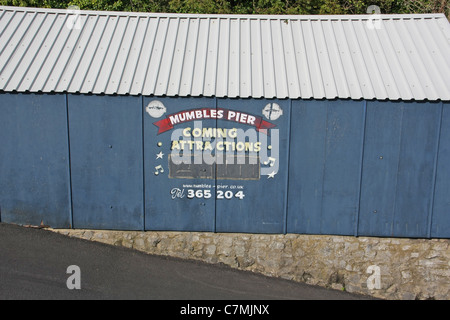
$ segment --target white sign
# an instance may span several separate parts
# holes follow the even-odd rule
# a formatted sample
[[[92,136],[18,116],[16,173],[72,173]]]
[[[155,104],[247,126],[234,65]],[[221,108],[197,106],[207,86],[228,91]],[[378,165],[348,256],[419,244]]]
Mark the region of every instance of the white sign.
[[[163,103],[157,100],[153,100],[148,104],[146,108],[146,111],[151,117],[155,118],[159,118],[164,115],[167,110]]]
[[[269,103],[263,108],[262,112],[265,117],[269,120],[277,120],[282,114],[283,116],[283,111],[280,106],[276,103]]]

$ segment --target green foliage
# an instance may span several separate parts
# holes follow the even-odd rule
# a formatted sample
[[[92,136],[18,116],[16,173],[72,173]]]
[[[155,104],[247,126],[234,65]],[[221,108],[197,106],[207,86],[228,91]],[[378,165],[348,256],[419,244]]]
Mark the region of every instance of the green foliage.
[[[232,12],[228,1],[224,1],[198,0],[170,0],[168,8],[170,12],[181,13],[185,13],[216,14],[224,14]]]
[[[53,0],[0,0],[0,5],[57,8],[66,8],[71,5],[75,5],[85,10],[133,11],[148,12],[202,13],[217,14],[287,14],[291,15],[302,14],[366,14],[368,6],[373,5],[379,6],[381,14],[408,13],[430,13],[441,12],[450,17],[450,0],[160,0],[73,0],[69,1]]]

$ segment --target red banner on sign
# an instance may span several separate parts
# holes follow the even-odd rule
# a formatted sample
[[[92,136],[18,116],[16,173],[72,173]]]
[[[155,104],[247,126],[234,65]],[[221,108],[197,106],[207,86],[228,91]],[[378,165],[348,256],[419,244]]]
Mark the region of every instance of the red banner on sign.
[[[158,127],[158,134],[171,130],[176,125],[190,121],[201,120],[215,119],[231,121],[242,124],[253,126],[260,132],[267,134],[267,130],[276,126],[270,122],[266,121],[261,117],[239,111],[230,110],[221,108],[201,108],[195,109],[187,110],[172,114],[163,119],[153,123]]]

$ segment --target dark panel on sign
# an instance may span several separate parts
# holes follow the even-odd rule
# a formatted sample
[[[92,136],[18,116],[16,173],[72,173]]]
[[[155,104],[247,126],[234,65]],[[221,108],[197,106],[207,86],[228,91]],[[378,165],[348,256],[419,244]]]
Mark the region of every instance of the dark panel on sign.
[[[42,222],[56,228],[67,228],[71,226],[69,169],[69,158],[66,101],[65,95],[17,94],[0,94],[0,202],[1,220],[5,222],[38,225]]]
[[[239,155],[234,155],[231,157],[226,157],[225,163],[219,164],[216,165],[217,174],[216,176],[217,180],[260,180],[260,160],[259,156]]]
[[[216,126],[216,115],[215,100],[211,98],[161,98],[145,97],[143,102],[145,163],[145,230],[214,231],[215,217],[215,182],[214,151],[212,147],[214,139],[211,135]]]
[[[339,100],[333,101],[292,101],[290,158],[289,167],[288,227],[287,231],[294,233],[330,234],[352,235],[355,231],[358,208],[362,150],[362,139],[364,131],[364,102]]]
[[[431,224],[431,237],[435,237],[450,238],[450,103],[442,103],[442,117],[440,138],[439,145],[439,150],[437,162],[436,177],[436,183],[434,191],[434,201]]]
[[[217,129],[228,129],[227,137],[217,142],[217,159],[216,222],[216,231],[224,232],[285,233],[286,198],[289,134],[290,100],[227,99],[218,99],[218,110],[224,110],[223,117],[217,120]],[[245,165],[239,165],[244,161]]]
[[[220,180],[224,179],[237,180],[260,180],[260,168],[259,157],[239,156],[234,156],[226,162],[222,164],[215,164],[197,163],[193,157],[192,163],[182,163],[176,164],[171,160],[170,154],[168,158],[169,174],[169,178],[176,179],[184,178],[189,179],[216,179]],[[201,162],[202,157],[199,157]]]
[[[441,108],[439,103],[377,102],[368,102],[362,180],[359,224],[358,235],[412,237],[427,237],[431,212],[432,197],[434,181],[436,157],[438,144]]]
[[[127,96],[112,96],[68,95],[71,160],[73,211],[74,228],[81,228],[143,230],[143,186],[142,123],[142,98]]]
[[[215,166],[210,164],[200,163],[196,163],[196,162],[193,156],[190,163],[184,163],[184,162],[176,164],[171,158],[171,156],[169,153],[168,160],[169,174],[169,178],[174,179],[183,179],[181,178],[189,179],[215,179]],[[200,156],[200,162],[202,159]]]

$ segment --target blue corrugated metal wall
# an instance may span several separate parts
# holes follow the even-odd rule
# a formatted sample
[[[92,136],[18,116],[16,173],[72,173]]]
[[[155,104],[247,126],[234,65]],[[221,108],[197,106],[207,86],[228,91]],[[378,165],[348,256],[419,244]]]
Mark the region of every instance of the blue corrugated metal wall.
[[[339,100],[333,101],[321,100],[323,101],[293,101],[292,110],[291,133],[291,143],[289,165],[288,232],[299,233],[328,234],[355,234],[355,225],[357,221],[360,186],[362,152],[365,112],[365,102]]]
[[[45,224],[57,227],[69,227],[71,223],[71,208],[69,162],[66,96],[58,94],[54,95],[0,94],[0,217],[2,221],[18,223],[39,225],[42,220]]]
[[[450,238],[450,104],[446,102],[410,102],[331,100],[288,100],[145,97],[62,94],[26,94],[2,93],[0,99],[0,221],[24,224],[46,224],[56,228],[78,228],[270,233],[295,233],[403,237]],[[227,109],[259,116],[265,105],[275,102],[282,108],[283,116],[268,121],[278,130],[265,138],[271,146],[277,141],[277,150],[261,150],[261,168],[270,169],[269,157],[276,155],[276,170],[254,179],[222,180],[203,172],[204,176],[171,177],[168,159],[175,129],[159,134],[154,119],[146,113],[146,106],[157,98],[167,109],[166,115],[193,109]],[[248,125],[217,119],[208,119],[201,122],[202,128],[247,129]],[[188,197],[186,193],[189,188],[202,191],[196,196]],[[194,122],[180,124],[177,128],[196,127]]]
[[[432,214],[433,196],[435,185],[436,170],[442,107],[442,103],[371,102],[367,107],[366,127],[365,136],[358,233],[370,235],[391,235],[411,237],[417,237],[430,236],[430,225]]]
[[[73,215],[73,228],[82,228],[114,229],[137,230],[142,229],[143,215],[143,187],[142,114],[141,99],[137,97],[115,96],[102,96],[68,95],[68,104],[71,170]]]

